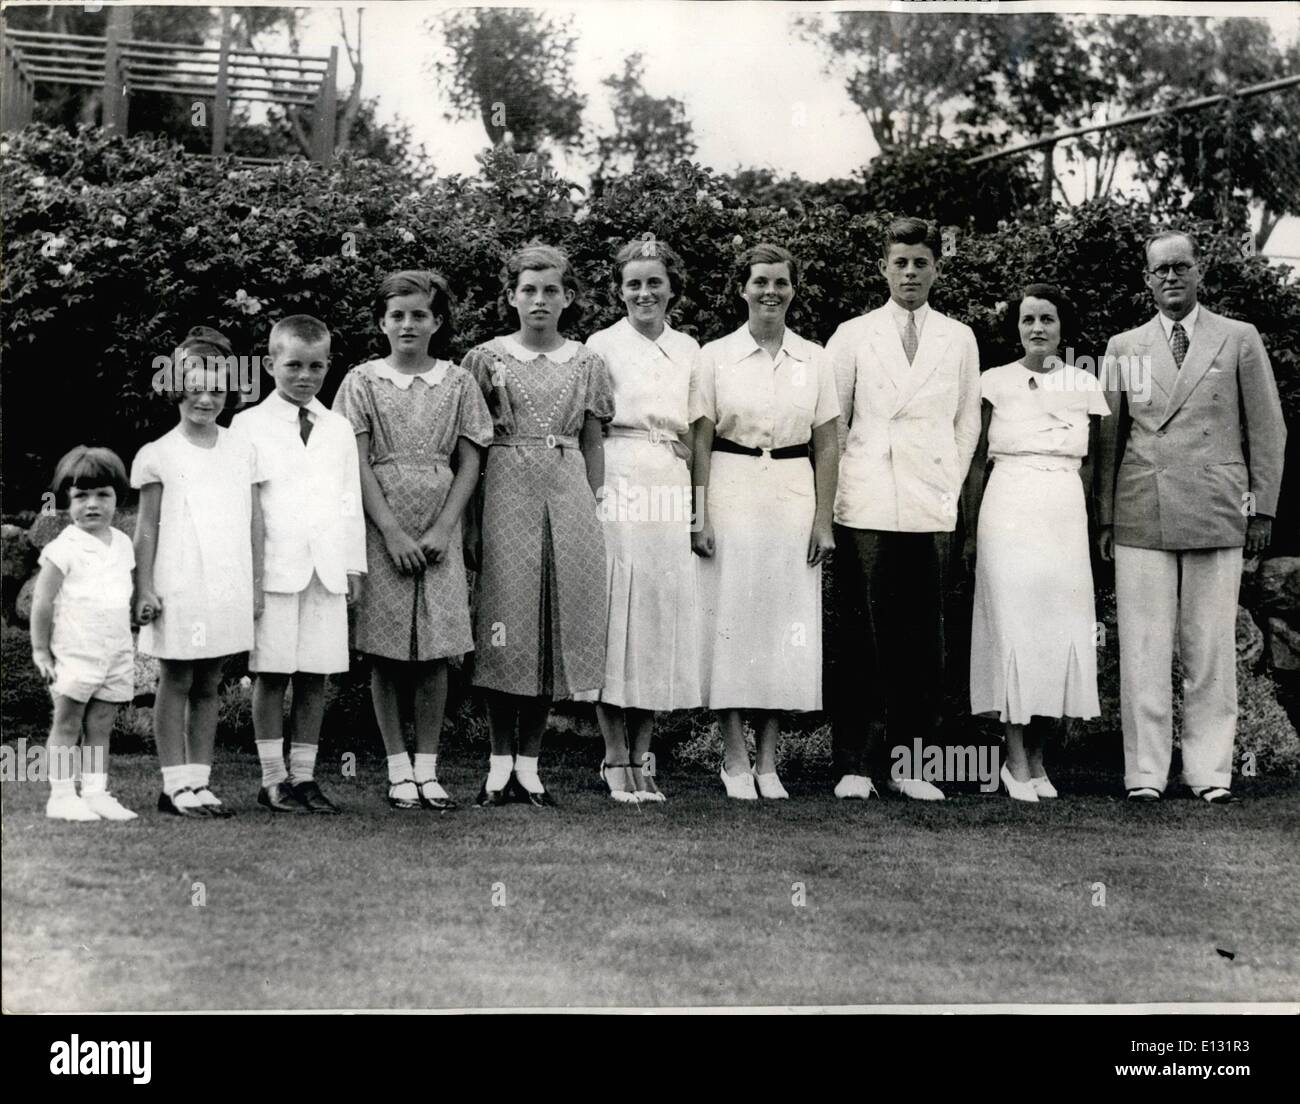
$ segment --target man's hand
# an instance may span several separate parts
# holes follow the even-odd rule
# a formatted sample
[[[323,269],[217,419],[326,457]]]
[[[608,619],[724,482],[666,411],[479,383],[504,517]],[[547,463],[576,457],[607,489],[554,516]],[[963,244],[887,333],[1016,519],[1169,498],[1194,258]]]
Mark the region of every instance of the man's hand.
[[[359,574],[347,574],[347,590],[346,603],[348,607],[353,607],[360,601],[363,587],[363,577]]]
[[[1257,515],[1249,518],[1244,552],[1247,557],[1255,556],[1264,552],[1271,542],[1271,535],[1272,519]]]
[[[33,662],[46,685],[52,684],[55,680],[55,661],[51,652],[47,649],[33,650]]]
[[[692,551],[701,557],[710,558],[714,555],[715,547],[715,541],[712,526],[707,522],[700,528],[691,534]]]
[[[1101,559],[1106,562],[1112,562],[1114,555],[1114,538],[1112,525],[1104,525],[1099,528],[1097,539],[1098,548]]]

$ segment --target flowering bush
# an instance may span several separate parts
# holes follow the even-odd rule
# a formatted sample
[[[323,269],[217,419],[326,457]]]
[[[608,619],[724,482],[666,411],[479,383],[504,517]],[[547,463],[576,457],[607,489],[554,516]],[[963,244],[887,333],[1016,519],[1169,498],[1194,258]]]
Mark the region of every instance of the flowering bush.
[[[876,266],[887,210],[870,210],[872,176],[855,193],[796,180],[783,182],[720,175],[684,161],[668,172],[643,171],[608,181],[601,195],[588,200],[546,168],[499,149],[484,154],[479,174],[415,182],[403,168],[345,156],[329,168],[299,160],[252,168],[185,157],[164,141],[34,127],[5,137],[0,183],[5,200],[2,355],[7,407],[3,448],[10,511],[37,508],[56,458],[77,442],[100,441],[129,461],[138,447],[170,426],[175,412],[151,390],[154,357],[170,355],[179,335],[200,322],[228,333],[238,355],[261,355],[271,324],[292,312],[315,313],[331,326],[335,367],[321,396],[328,404],[346,368],[387,348],[371,316],[371,297],[383,273],[400,268],[437,266],[458,294],[455,355],[505,328],[499,273],[505,253],[534,237],[564,246],[586,284],[589,312],[577,336],[584,337],[623,313],[612,291],[610,260],[615,247],[648,231],[672,244],[687,262],[688,282],[673,323],[703,341],[722,335],[743,318],[731,266],[742,249],[765,239],[785,244],[802,262],[801,286],[790,313],[791,328],[823,343],[841,321],[884,301],[887,287]],[[877,191],[896,202],[934,193],[932,209],[901,212],[964,219],[933,295],[935,306],[973,326],[985,365],[1005,363],[1020,352],[1004,324],[1019,287],[1035,278],[1055,281],[1074,297],[1087,332],[1077,351],[1099,356],[1108,336],[1148,318],[1153,309],[1141,279],[1140,243],[1152,227],[1148,208],[1106,201],[1079,207],[1054,223],[993,223],[987,212],[1016,210],[1006,177],[935,168],[934,156],[891,163],[877,170]],[[1300,288],[1260,258],[1242,258],[1236,239],[1208,224],[1193,224],[1209,264],[1202,298],[1217,309],[1252,320],[1264,335],[1292,421],[1300,410]],[[1292,472],[1285,501],[1295,501],[1300,472]],[[955,202],[944,189],[976,192]],[[1279,518],[1279,535],[1300,528]],[[909,191],[907,172],[921,175]]]

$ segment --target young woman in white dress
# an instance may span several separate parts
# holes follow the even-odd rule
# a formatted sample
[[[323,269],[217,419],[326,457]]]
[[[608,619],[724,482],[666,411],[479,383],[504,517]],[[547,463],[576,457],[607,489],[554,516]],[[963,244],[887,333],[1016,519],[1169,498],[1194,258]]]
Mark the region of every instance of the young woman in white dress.
[[[1108,408],[1097,377],[1059,359],[1063,333],[1077,341],[1071,305],[1060,290],[1048,284],[1030,284],[1018,301],[1017,325],[1024,353],[1019,361],[989,370],[982,375],[983,433],[967,482],[967,518],[978,518],[970,684],[972,714],[996,714],[1005,724],[1006,757],[1001,776],[1011,798],[1032,802],[1057,796],[1043,766],[1042,718],[1099,716],[1094,632],[1096,619],[1084,488],[1090,486],[1089,443]],[[988,458],[994,465],[986,486],[983,479]]]
[[[798,263],[784,247],[760,243],[739,257],[735,283],[749,318],[737,331],[702,348],[690,408],[693,430],[693,469],[699,515],[692,545],[700,557],[701,685],[705,705],[719,712],[724,741],[721,777],[729,797],[747,800],[788,797],[776,771],[780,710],[808,711],[822,708],[821,565],[834,548],[831,519],[838,467],[837,427],[839,410],[831,367],[820,346],[786,329],[785,319],[798,285]],[[756,763],[750,767],[741,713],[748,710],[756,733]]]
[[[697,341],[667,325],[666,314],[683,289],[684,268],[680,258],[669,246],[650,235],[622,246],[614,261],[615,288],[628,313],[616,323],[590,337],[586,345],[605,360],[613,385],[614,417],[605,434],[605,478],[600,511],[605,533],[608,603],[604,688],[574,697],[595,701],[606,750],[601,772],[613,800],[626,804],[666,800],[656,783],[650,750],[655,712],[700,706],[696,577],[690,534],[692,503],[687,433],[690,384],[699,348]]]

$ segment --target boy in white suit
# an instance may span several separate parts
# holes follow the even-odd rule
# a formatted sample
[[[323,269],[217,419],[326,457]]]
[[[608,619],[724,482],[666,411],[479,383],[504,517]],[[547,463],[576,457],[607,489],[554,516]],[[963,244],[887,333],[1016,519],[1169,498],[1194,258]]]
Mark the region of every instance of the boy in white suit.
[[[271,331],[269,347],[276,390],[261,403],[236,417],[231,427],[251,440],[266,481],[261,487],[265,531],[264,576],[253,581],[259,615],[249,667],[257,675],[253,695],[254,730],[263,777],[258,803],[276,813],[338,813],[313,777],[324,704],[325,675],[349,669],[347,607],[356,603],[367,564],[358,457],[351,424],[316,400],[328,368],[331,335],[323,322],[303,314],[279,321]],[[286,771],[283,742],[283,701],[291,679],[293,683],[290,757]]]
[[[888,304],[840,325],[826,347],[835,369],[844,433],[834,517],[837,606],[835,661],[832,668],[834,760],[840,777],[836,797],[866,799],[876,792],[869,774],[887,767],[886,744],[912,748],[912,740],[934,735],[940,722],[944,688],[944,601],[960,492],[981,431],[978,348],[971,328],[928,307],[928,294],[942,267],[939,229],[925,220],[899,217],[888,226],[879,267],[891,290]],[[920,762],[909,771],[890,771],[889,788],[914,800],[940,800],[943,791],[919,777]]]

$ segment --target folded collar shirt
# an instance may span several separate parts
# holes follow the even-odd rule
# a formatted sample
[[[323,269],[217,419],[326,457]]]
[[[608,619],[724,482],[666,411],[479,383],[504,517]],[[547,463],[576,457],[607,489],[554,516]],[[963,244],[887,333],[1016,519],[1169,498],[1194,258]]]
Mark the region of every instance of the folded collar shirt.
[[[1190,346],[1200,309],[1198,302],[1184,318],[1179,321],[1187,337]],[[1173,326],[1176,322],[1161,311],[1158,316],[1166,341],[1171,341]]]
[[[897,328],[901,340],[905,331],[910,312],[892,299],[888,300],[887,309]],[[914,317],[918,340],[923,332],[925,322],[928,317],[930,310],[928,303],[924,303],[910,314]]]
[[[418,378],[430,387],[435,387],[445,378],[448,368],[448,361],[438,359],[432,367],[421,373],[407,373],[399,370],[383,360],[378,360],[371,363],[375,375],[393,383],[401,390],[408,390]]]

